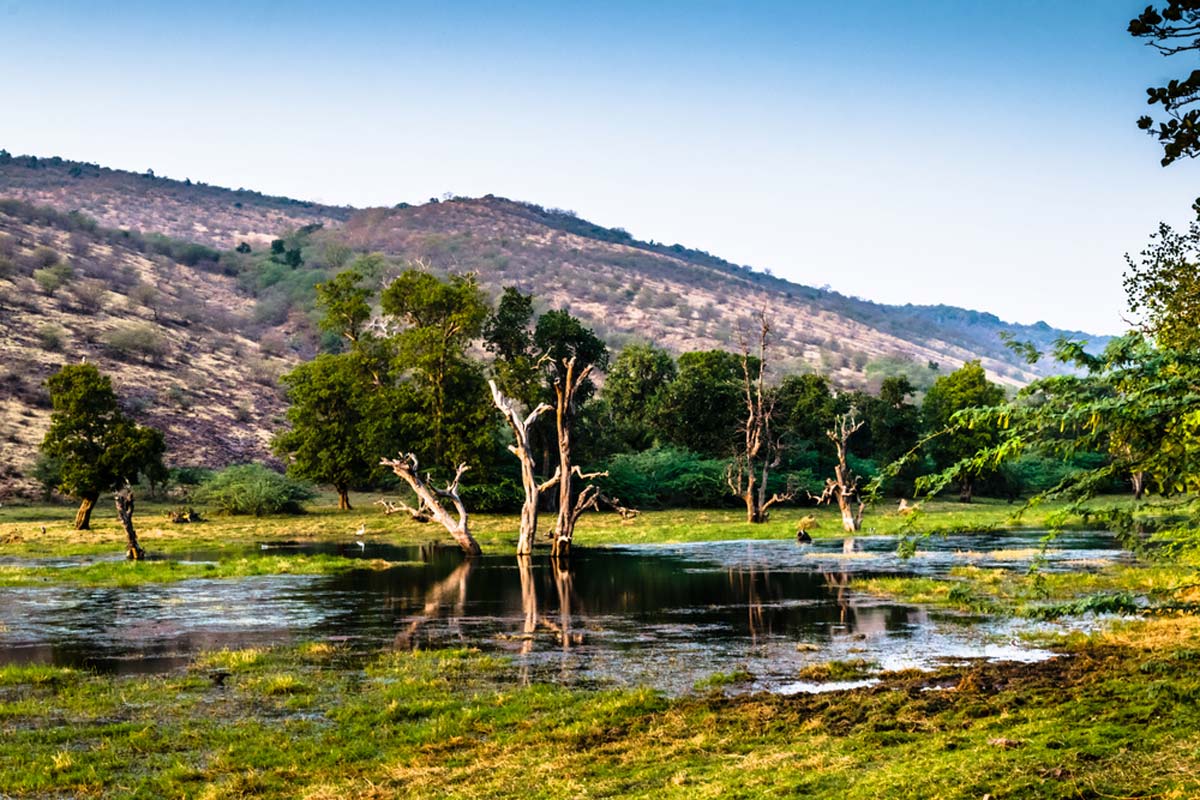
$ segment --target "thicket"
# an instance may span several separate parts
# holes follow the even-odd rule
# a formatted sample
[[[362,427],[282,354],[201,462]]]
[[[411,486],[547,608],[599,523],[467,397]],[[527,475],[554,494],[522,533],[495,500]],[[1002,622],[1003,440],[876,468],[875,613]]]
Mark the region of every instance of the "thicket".
[[[310,486],[280,474],[258,464],[246,464],[226,468],[212,475],[197,488],[192,497],[193,501],[207,507],[217,513],[233,515],[249,515],[260,516],[280,513],[295,514],[303,513],[303,503],[317,496]]]

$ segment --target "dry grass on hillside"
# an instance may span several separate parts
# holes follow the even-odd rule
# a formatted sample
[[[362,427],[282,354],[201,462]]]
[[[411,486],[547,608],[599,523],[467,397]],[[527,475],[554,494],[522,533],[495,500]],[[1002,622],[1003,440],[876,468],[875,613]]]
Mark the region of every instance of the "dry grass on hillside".
[[[62,365],[87,359],[111,377],[124,406],[140,421],[165,431],[171,462],[177,465],[220,465],[267,458],[269,437],[285,410],[276,378],[291,364],[283,351],[269,353],[272,336],[257,342],[239,334],[253,303],[238,293],[232,279],[96,240],[84,232],[33,225],[0,214],[0,465],[0,496],[32,489],[29,473],[51,413],[42,381]]]

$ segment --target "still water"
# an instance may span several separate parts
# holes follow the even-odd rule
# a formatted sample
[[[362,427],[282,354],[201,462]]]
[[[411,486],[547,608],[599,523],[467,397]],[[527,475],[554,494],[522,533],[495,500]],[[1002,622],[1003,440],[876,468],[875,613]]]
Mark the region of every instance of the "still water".
[[[545,557],[488,556],[465,562],[456,548],[270,544],[265,552],[328,552],[407,563],[383,571],[364,570],[333,576],[283,575],[112,588],[46,587],[0,588],[0,661],[77,665],[117,672],[151,672],[180,668],[199,650],[318,640],[341,642],[358,649],[468,646],[511,655],[522,678],[592,685],[650,685],[674,693],[717,671],[748,670],[756,678],[744,688],[790,692],[817,688],[795,679],[803,665],[835,659],[864,659],[886,669],[932,666],[971,658],[1037,660],[1052,655],[1022,642],[1021,633],[1049,627],[1044,623],[971,618],[872,597],[848,588],[855,577],[887,575],[941,575],[961,563],[1023,570],[1038,555],[1041,533],[969,534],[930,539],[914,559],[898,559],[894,537],[824,540],[801,547],[790,541],[738,541],[575,550],[568,568],[559,568]],[[1062,534],[1041,557],[1043,570],[1088,570],[1123,556],[1110,536],[1098,533]],[[1088,624],[1078,619],[1057,625]]]

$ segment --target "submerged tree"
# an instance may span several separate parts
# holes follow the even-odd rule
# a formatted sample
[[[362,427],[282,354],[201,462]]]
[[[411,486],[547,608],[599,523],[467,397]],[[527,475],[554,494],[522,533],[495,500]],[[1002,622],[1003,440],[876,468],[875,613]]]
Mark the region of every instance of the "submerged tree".
[[[437,488],[429,475],[420,476],[418,457],[411,453],[403,453],[396,459],[381,459],[380,464],[389,468],[411,488],[418,498],[422,508],[445,528],[469,557],[481,555],[481,549],[469,530],[469,514],[459,492],[459,485],[462,475],[470,468],[465,464],[459,464],[452,480],[443,488]],[[446,506],[444,501],[449,501],[455,510],[453,516]]]
[[[65,365],[46,381],[53,409],[49,427],[41,446],[42,455],[57,466],[59,489],[81,501],[73,524],[77,530],[90,530],[90,516],[100,494],[137,481],[140,475],[155,481],[165,479],[166,470],[162,460],[165,448],[162,434],[155,429],[138,425],[120,410],[110,379],[100,373],[93,364]]]
[[[522,504],[517,551],[518,556],[531,554],[537,530],[539,500],[542,492],[554,486],[559,478],[558,470],[550,480],[539,482],[536,473],[531,436],[534,425],[540,415],[554,408],[547,404],[540,404],[524,416],[515,400],[505,396],[494,380],[489,382],[494,404],[501,412],[514,435],[515,443],[507,448],[519,459],[524,497]]]

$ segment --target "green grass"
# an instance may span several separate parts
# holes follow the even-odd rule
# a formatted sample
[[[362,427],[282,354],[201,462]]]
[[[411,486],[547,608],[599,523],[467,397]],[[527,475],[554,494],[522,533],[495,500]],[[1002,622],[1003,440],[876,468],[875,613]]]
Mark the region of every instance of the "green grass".
[[[322,495],[305,514],[262,517],[212,517],[204,523],[175,525],[165,519],[168,504],[141,501],[135,522],[142,545],[152,553],[170,554],[195,548],[232,549],[258,541],[285,539],[354,541],[361,523],[371,540],[405,544],[453,541],[437,524],[418,524],[400,515],[386,516],[371,504],[376,495],[352,495],[354,511],[337,511],[335,496]],[[749,524],[738,509],[649,511],[628,522],[611,513],[586,514],[576,529],[577,546],[674,543],[739,539],[793,539],[801,517],[815,515],[819,524],[808,532],[815,537],[838,538],[844,536],[836,508],[778,508],[766,524]],[[4,506],[0,511],[0,555],[87,555],[124,551],[124,535],[112,509],[102,502],[93,514],[93,531],[79,533],[71,528],[75,508],[65,505]],[[969,505],[952,502],[925,502],[917,519],[898,515],[891,503],[866,515],[861,535],[911,533],[923,534],[1045,528],[1047,517],[1062,508],[1052,503],[1026,512],[1019,520],[1012,517],[1021,506],[999,501],[981,500]],[[471,517],[472,532],[487,552],[510,552],[516,547],[517,515],[478,514]],[[552,527],[553,515],[542,514],[542,530]]]
[[[733,696],[705,690],[673,700],[649,690],[600,691],[521,683],[509,662],[467,649],[379,654],[349,665],[340,648],[326,644],[209,654],[184,672],[161,677],[112,677],[44,667],[0,668],[0,794],[24,797],[365,798],[416,797],[839,797],[843,798],[1193,796],[1200,791],[1200,625],[1190,617],[1146,621],[1069,642],[1067,656],[1039,665],[984,665],[933,674],[885,673],[878,687],[812,696]],[[211,675],[219,667],[228,671],[220,685]],[[728,684],[723,675],[705,689]],[[932,684],[953,690],[923,691]]]
[[[72,567],[44,567],[0,565],[0,587],[57,584],[128,587],[148,583],[165,583],[198,578],[238,578],[262,575],[295,574],[333,574],[362,569],[384,569],[399,565],[395,562],[376,559],[368,560],[326,555],[295,554],[286,556],[260,556],[223,558],[215,562],[145,561],[109,561]]]

